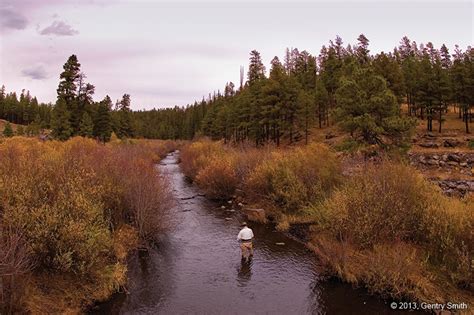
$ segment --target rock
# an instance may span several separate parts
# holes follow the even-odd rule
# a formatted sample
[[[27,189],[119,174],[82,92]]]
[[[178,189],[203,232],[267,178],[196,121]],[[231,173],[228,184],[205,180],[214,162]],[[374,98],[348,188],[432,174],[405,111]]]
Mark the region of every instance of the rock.
[[[231,204],[232,204],[232,202],[234,201],[230,200],[226,203]]]
[[[238,205],[239,207],[243,207],[244,206],[242,202],[239,202]]]
[[[440,146],[437,143],[433,142],[426,142],[418,144],[420,146],[426,148],[437,148]]]
[[[462,167],[466,167],[469,165],[465,162],[458,164]]]
[[[244,208],[242,211],[246,216],[249,221],[253,221],[262,223],[266,223],[267,220],[266,219],[265,210],[263,209],[248,208]]]
[[[448,155],[447,154],[443,154],[441,158],[442,158],[443,161],[447,161],[448,157]]]
[[[432,159],[437,160],[439,160],[439,156],[438,155],[434,155],[433,154]]]
[[[456,166],[460,165],[456,162],[454,161],[450,161],[446,163],[450,166]]]
[[[468,187],[469,191],[474,191],[474,181],[469,181],[471,182],[467,182]]]
[[[439,162],[437,160],[431,159],[425,162],[428,164],[431,165],[439,165]]]
[[[446,162],[441,160],[440,162],[439,160],[439,166],[443,166],[442,167],[446,165]]]
[[[233,209],[229,209],[225,211],[227,212],[231,212],[232,213],[236,211]]]
[[[225,206],[221,206],[221,209],[226,209],[226,207]]]
[[[456,183],[454,182],[444,182],[444,185],[450,188],[456,188]]]
[[[275,245],[283,246],[286,244],[283,242],[279,242],[275,243]]]
[[[229,217],[226,217],[225,220],[228,221],[233,219]]]
[[[443,146],[446,147],[456,147],[460,145],[462,143],[459,140],[455,139],[445,139],[443,143]]]
[[[461,162],[461,158],[458,154],[454,154],[455,153],[451,154],[448,154],[447,159],[448,161]]]

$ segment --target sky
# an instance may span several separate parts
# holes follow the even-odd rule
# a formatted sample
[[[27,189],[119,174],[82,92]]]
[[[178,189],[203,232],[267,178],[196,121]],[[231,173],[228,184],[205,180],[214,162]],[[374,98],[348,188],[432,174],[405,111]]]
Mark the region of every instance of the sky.
[[[444,43],[453,51],[455,43],[464,49],[473,43],[473,1],[457,0],[431,1],[423,0],[401,1],[386,0],[370,1],[345,0],[327,1],[281,1],[259,0],[222,1],[177,0],[173,1],[129,0],[0,0],[0,85],[5,85],[7,91],[29,90],[41,102],[55,102],[60,71],[70,54],[76,54],[89,83],[96,86],[95,100],[101,100],[106,94],[116,101],[126,92],[132,97],[132,108],[136,110],[186,105],[200,100],[211,92],[223,89],[226,82],[232,81],[238,86],[240,66],[247,68],[249,53],[253,48],[260,52],[267,67],[274,56],[283,57],[286,47],[293,47],[318,55],[321,47],[339,34],[345,45],[354,43],[361,32],[369,39],[371,52],[392,51],[404,35],[418,43],[431,41],[438,48]]]

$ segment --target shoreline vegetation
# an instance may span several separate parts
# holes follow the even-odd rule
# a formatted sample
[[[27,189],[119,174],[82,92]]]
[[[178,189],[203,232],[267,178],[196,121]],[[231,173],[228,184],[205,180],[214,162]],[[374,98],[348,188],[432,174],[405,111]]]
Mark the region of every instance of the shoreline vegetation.
[[[92,302],[106,299],[126,285],[126,255],[139,247],[147,247],[166,229],[172,200],[165,178],[159,175],[154,164],[169,152],[181,147],[181,170],[203,190],[208,198],[223,201],[234,199],[256,208],[262,208],[280,231],[286,231],[298,224],[310,225],[308,245],[325,265],[328,273],[354,285],[365,286],[372,292],[391,299],[436,303],[454,302],[474,304],[474,197],[467,195],[462,199],[447,197],[404,159],[412,143],[424,150],[439,148],[434,138],[452,133],[456,139],[448,139],[449,148],[472,151],[474,140],[470,135],[474,102],[474,49],[469,46],[464,51],[456,45],[452,54],[444,44],[438,49],[430,42],[421,45],[404,36],[393,52],[370,54],[368,38],[361,34],[354,45],[345,45],[339,36],[322,46],[319,55],[287,48],[284,58],[273,57],[268,73],[258,50],[251,50],[246,81],[242,67],[239,86],[229,81],[224,88],[189,106],[138,111],[131,110],[131,97],[128,93],[114,103],[107,94],[101,101],[94,101],[95,86],[87,82],[77,56],[71,54],[60,73],[56,104],[42,104],[27,91],[7,93],[4,85],[0,89],[0,124],[3,128],[0,143],[0,302],[2,313],[25,312],[80,313]],[[445,161],[449,168],[441,169],[440,156],[433,158],[433,175],[474,177],[473,161]],[[194,140],[185,146],[179,139]],[[146,140],[156,138],[173,140]]]
[[[104,145],[93,140],[77,137],[64,142],[52,141],[43,142],[32,138],[14,137],[0,141],[0,233],[1,237],[0,248],[0,312],[5,313],[27,312],[35,314],[44,313],[46,309],[51,313],[80,313],[93,302],[107,299],[110,295],[126,285],[126,260],[128,253],[140,247],[147,247],[166,229],[169,221],[168,212],[172,204],[172,198],[166,184],[166,179],[159,176],[155,164],[169,152],[175,150],[176,143],[164,141],[117,140]]]
[[[462,200],[444,196],[438,187],[428,181],[415,169],[404,162],[383,158],[376,162],[366,163],[359,172],[349,176],[345,175],[340,157],[328,147],[322,144],[312,144],[308,146],[285,148],[267,147],[259,149],[243,146],[237,148],[222,143],[205,141],[192,142],[181,150],[181,167],[186,176],[200,187],[208,198],[225,201],[236,198],[246,206],[263,208],[270,219],[276,223],[279,230],[288,231],[293,224],[310,224],[310,240],[307,245],[326,267],[328,273],[356,286],[364,286],[371,292],[390,299],[437,303],[458,302],[473,304],[473,274],[472,257],[474,242],[474,204],[472,197]]]

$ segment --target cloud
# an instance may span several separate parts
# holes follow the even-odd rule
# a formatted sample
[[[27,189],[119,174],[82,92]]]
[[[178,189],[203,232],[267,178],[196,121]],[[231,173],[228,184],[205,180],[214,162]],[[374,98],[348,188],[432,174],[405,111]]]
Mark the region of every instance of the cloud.
[[[71,36],[76,35],[80,32],[74,29],[69,25],[62,21],[54,21],[51,25],[47,27],[40,31],[41,36],[42,35],[46,35],[67,36]]]
[[[29,68],[25,69],[22,70],[22,75],[28,77],[29,77],[35,80],[42,80],[47,78],[47,74],[46,71],[43,66],[39,65]]]
[[[0,24],[1,28],[7,29],[11,29],[20,30],[25,29],[28,23],[28,20],[20,13],[8,8],[0,8]]]

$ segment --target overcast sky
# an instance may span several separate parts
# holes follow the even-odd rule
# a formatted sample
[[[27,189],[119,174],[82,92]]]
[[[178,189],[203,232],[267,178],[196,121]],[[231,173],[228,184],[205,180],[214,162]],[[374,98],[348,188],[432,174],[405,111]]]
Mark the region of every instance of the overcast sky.
[[[70,54],[76,54],[88,81],[96,86],[95,100],[101,100],[107,93],[114,100],[129,92],[132,98],[132,108],[138,109],[189,104],[215,90],[222,89],[227,81],[239,82],[239,66],[248,64],[248,53],[253,49],[261,51],[266,67],[274,55],[283,56],[286,47],[295,47],[317,55],[322,45],[339,34],[346,44],[355,42],[358,35],[363,32],[369,40],[371,52],[391,51],[405,34],[417,43],[432,41],[437,48],[444,42],[452,51],[456,43],[463,48],[473,44],[473,1],[356,1],[272,1],[268,0],[212,1],[203,1],[59,0],[0,0],[0,83],[6,86],[7,91],[19,91],[26,88],[42,102],[55,102],[60,71]]]

